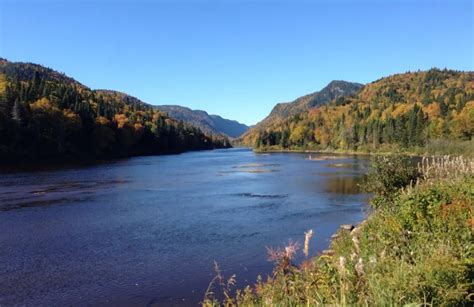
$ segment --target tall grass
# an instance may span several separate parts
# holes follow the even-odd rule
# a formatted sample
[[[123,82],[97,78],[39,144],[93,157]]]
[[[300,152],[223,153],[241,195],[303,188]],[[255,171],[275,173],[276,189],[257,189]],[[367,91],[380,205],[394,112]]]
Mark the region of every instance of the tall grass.
[[[471,160],[452,157],[441,157],[422,161],[417,170],[417,182],[406,183],[406,187],[400,186],[383,197],[386,202],[380,201],[369,218],[353,230],[341,229],[331,244],[332,252],[306,261],[298,267],[292,263],[293,257],[298,250],[294,247],[271,252],[275,267],[273,274],[266,281],[258,280],[256,284],[234,292],[222,302],[211,296],[205,296],[204,305],[239,305],[248,306],[353,305],[394,305],[453,306],[472,305],[474,301],[474,247],[473,240],[474,218],[474,174]],[[412,175],[412,170],[398,168],[400,160],[390,160],[398,158],[384,158],[386,168],[381,164],[374,169],[373,178],[386,176],[406,179]],[[378,185],[374,189],[386,192],[390,188]],[[385,184],[394,184],[387,178]]]
[[[418,170],[422,175],[422,179],[426,181],[431,180],[437,180],[456,179],[461,177],[467,175],[474,173],[474,161],[469,159],[463,158],[462,156],[456,157],[452,157],[448,155],[437,157],[423,157],[421,163],[418,164]]]

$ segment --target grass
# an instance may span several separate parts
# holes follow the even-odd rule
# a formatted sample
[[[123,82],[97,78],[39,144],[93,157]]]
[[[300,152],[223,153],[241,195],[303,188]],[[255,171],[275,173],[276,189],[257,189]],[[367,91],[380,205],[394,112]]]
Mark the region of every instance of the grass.
[[[376,158],[374,170],[369,174],[368,189],[374,191],[375,208],[369,218],[353,230],[341,229],[331,244],[331,253],[308,260],[297,266],[291,262],[298,249],[298,244],[292,243],[284,249],[270,251],[271,260],[275,262],[274,272],[264,282],[260,277],[255,284],[239,290],[231,288],[235,283],[235,275],[226,282],[220,274],[218,280],[225,297],[224,301],[218,300],[212,291],[207,292],[203,302],[204,306],[228,305],[259,306],[338,305],[394,305],[455,306],[472,305],[474,300],[474,247],[473,240],[474,218],[474,164],[469,159],[445,157],[423,161],[416,170],[407,165],[401,166],[405,159],[380,157]],[[414,174],[418,180],[413,181]]]
[[[256,148],[254,150],[260,153],[275,152],[290,152],[299,153],[303,152],[329,154],[342,154],[381,155],[389,155],[395,153],[400,154],[420,156],[430,155],[439,156],[448,155],[453,155],[469,157],[473,157],[474,153],[474,140],[459,140],[434,139],[436,140],[429,140],[422,146],[402,147],[396,144],[382,144],[375,147],[371,145],[362,145],[355,149],[347,149],[323,148],[316,146],[292,146],[289,148],[283,148],[279,146],[268,146]]]

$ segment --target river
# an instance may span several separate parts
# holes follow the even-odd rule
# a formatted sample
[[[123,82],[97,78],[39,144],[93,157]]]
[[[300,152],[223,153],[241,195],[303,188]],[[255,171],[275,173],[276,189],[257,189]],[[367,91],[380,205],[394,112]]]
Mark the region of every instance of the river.
[[[313,155],[285,153],[258,154],[246,149],[227,149],[186,153],[178,155],[138,157],[87,166],[0,173],[0,305],[61,306],[97,305],[106,306],[194,305],[201,301],[205,290],[213,276],[213,262],[217,261],[225,277],[235,274],[240,285],[254,283],[258,275],[271,275],[272,264],[267,261],[266,246],[282,247],[291,239],[303,243],[305,230],[314,229],[314,236],[310,245],[311,256],[316,255],[328,246],[330,237],[342,223],[359,223],[368,211],[367,196],[358,191],[357,184],[368,168],[369,161],[366,157]]]

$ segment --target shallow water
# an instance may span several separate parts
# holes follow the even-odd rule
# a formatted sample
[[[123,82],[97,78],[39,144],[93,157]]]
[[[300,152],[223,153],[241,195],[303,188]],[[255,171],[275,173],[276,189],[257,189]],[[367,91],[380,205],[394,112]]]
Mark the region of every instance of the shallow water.
[[[213,276],[213,262],[217,261],[225,276],[236,274],[240,285],[254,282],[258,274],[271,274],[272,264],[267,261],[266,246],[283,246],[290,239],[302,241],[305,230],[314,229],[315,235],[311,242],[311,255],[315,255],[328,245],[329,238],[342,223],[356,223],[365,217],[367,195],[360,194],[356,186],[369,164],[364,157],[337,156],[330,159],[310,160],[303,154],[257,154],[243,148],[186,153],[179,155],[140,157],[84,167],[0,174],[0,305],[138,305],[190,305],[198,303]]]

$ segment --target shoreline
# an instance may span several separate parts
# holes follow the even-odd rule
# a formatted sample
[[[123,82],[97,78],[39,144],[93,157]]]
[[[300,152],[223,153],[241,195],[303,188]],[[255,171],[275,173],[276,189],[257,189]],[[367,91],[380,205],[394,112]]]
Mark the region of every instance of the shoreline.
[[[270,153],[297,153],[302,154],[306,153],[311,154],[322,154],[341,155],[364,156],[372,156],[395,155],[400,155],[412,157],[432,157],[455,156],[460,156],[457,154],[444,154],[424,153],[420,153],[397,151],[383,151],[377,152],[363,151],[341,150],[312,150],[282,149],[256,149],[251,147],[247,147],[254,152],[259,154]],[[468,155],[461,155],[464,156],[470,156]]]
[[[136,154],[120,156],[121,155],[97,158],[92,157],[74,158],[63,157],[55,158],[33,159],[29,161],[21,160],[12,160],[0,161],[0,173],[6,173],[29,172],[48,170],[55,170],[79,167],[86,167],[110,163],[114,163],[133,158],[159,156],[179,155],[187,153],[235,148],[233,147],[214,148],[196,149],[178,151],[171,151],[159,153],[152,153]]]

